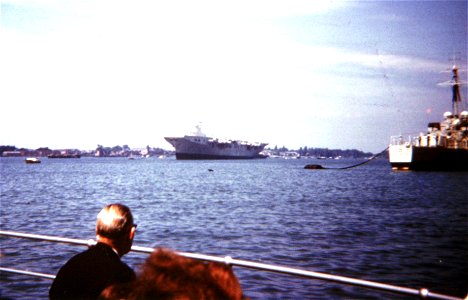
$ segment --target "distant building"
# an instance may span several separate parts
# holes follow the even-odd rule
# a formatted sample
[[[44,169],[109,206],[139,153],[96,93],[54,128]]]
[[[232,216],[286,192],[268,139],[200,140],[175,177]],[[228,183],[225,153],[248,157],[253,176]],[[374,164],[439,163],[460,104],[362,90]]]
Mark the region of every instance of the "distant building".
[[[19,151],[4,151],[3,154],[4,157],[19,157],[23,156],[23,152]]]

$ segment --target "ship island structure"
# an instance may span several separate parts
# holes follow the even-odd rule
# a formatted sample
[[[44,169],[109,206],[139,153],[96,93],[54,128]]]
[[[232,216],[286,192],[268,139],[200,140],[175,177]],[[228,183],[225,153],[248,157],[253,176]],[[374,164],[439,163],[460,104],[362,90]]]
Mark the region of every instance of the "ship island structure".
[[[261,153],[268,143],[253,143],[236,140],[226,140],[208,137],[201,131],[200,125],[196,125],[196,132],[182,137],[165,137],[165,140],[171,144],[175,149],[176,159],[180,160],[215,159],[247,159],[266,158],[267,156]]]
[[[459,80],[458,69],[455,65],[452,68],[452,80],[446,83],[452,87],[452,112],[445,112],[443,122],[432,122],[428,124],[428,129],[427,133],[421,133],[416,136],[409,136],[407,139],[400,135],[391,137],[389,148],[389,160],[393,170],[450,171],[468,171],[468,111],[462,111],[463,104],[460,89],[461,84]]]

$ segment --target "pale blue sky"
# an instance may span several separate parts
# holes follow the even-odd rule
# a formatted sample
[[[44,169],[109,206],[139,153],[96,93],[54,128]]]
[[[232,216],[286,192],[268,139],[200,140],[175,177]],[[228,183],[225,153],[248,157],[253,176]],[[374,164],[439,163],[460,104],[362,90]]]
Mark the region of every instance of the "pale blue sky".
[[[197,123],[202,122],[203,130],[210,136],[263,142],[295,149],[302,146],[354,149],[377,152],[387,147],[390,135],[424,132],[428,121],[438,121],[444,112],[451,109],[451,91],[436,84],[450,79],[450,73],[440,73],[452,67],[449,58],[456,54],[461,69],[467,69],[467,1],[145,1],[3,0],[1,4],[0,69],[1,128],[0,145],[34,148],[38,147],[95,149],[98,144],[109,146],[128,144],[132,147],[154,146],[172,149],[162,137],[183,135],[190,132]],[[464,87],[462,95],[466,101],[467,93]],[[461,74],[466,81],[466,72]]]

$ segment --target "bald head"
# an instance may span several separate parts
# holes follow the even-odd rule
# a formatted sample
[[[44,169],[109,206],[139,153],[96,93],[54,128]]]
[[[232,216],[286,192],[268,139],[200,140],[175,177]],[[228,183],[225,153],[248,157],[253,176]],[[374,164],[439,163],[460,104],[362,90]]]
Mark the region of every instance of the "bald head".
[[[130,210],[127,206],[120,204],[110,204],[103,208],[97,217],[96,230],[96,234],[102,237],[113,239],[117,239],[128,234],[134,225],[133,221],[133,217]]]

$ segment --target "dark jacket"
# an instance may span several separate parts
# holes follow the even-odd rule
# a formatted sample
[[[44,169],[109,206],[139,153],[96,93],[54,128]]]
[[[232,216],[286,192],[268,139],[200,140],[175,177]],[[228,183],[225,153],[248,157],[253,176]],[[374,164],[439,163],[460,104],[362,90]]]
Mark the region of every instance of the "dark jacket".
[[[121,261],[119,256],[114,252],[110,246],[102,243],[98,243],[87,250],[71,258],[59,271],[49,291],[49,295],[50,299],[96,299],[105,288],[110,285],[116,283],[123,283],[132,281],[136,277],[134,271],[127,265]]]

